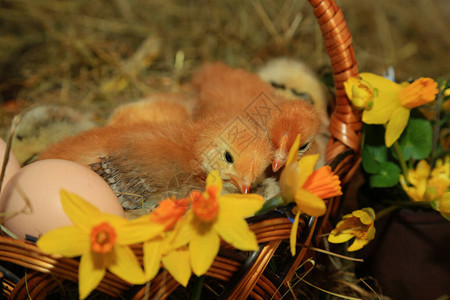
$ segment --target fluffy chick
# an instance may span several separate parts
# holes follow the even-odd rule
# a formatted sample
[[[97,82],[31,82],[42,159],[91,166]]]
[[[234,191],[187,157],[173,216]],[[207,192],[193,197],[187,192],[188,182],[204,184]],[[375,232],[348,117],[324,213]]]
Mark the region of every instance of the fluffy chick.
[[[194,105],[194,98],[189,92],[169,92],[165,93],[161,92],[157,92],[147,96],[141,100],[122,105],[115,109],[109,119],[106,125],[115,126],[120,126],[133,124],[141,122],[155,122],[180,121],[185,121],[190,119]]]
[[[258,75],[265,81],[270,83],[275,89],[276,93],[288,99],[295,100],[302,99],[307,101],[314,105],[320,116],[321,122],[321,130],[316,140],[319,148],[319,152],[324,154],[330,137],[329,126],[329,115],[328,110],[329,102],[328,100],[329,96],[323,83],[321,83],[314,71],[303,61],[286,58],[276,58],[266,63],[263,67],[258,70]]]
[[[273,172],[277,171],[285,164],[289,150],[297,134],[301,134],[303,142],[299,149],[299,155],[306,153],[318,153],[315,139],[320,129],[320,118],[315,108],[306,101],[289,101],[285,98],[276,94],[273,88],[268,83],[261,80],[257,75],[241,69],[230,68],[222,63],[208,63],[195,73],[192,80],[192,85],[198,90],[198,104],[193,116],[199,118],[219,113],[233,115],[244,115],[251,118],[255,123],[268,132],[272,144],[275,149],[272,166]]]
[[[39,159],[56,158],[70,160],[89,166],[106,180],[114,190],[125,209],[144,209],[142,213],[148,212],[160,201],[171,196],[184,197],[193,189],[203,189],[208,172],[214,169],[218,170],[224,182],[224,192],[248,192],[251,186],[255,186],[264,179],[264,171],[269,164],[272,156],[272,147],[266,136],[251,123],[243,119],[206,119],[198,122],[172,123],[143,123],[124,126],[108,126],[91,130],[65,140],[51,147],[41,154]]]
[[[270,83],[275,88],[275,92],[287,99],[298,100],[300,99],[305,100],[314,105],[314,106],[321,116],[321,121],[324,126],[328,126],[329,122],[328,109],[328,99],[325,87],[320,81],[317,76],[307,64],[301,61],[285,58],[277,58],[272,60],[271,60],[258,70],[257,74],[265,81]]]
[[[43,150],[55,143],[69,136],[73,136],[81,132],[97,126],[91,119],[79,111],[69,107],[52,105],[42,105],[31,109],[23,115],[16,129],[12,145],[12,150],[19,162],[23,165],[31,162],[36,159],[37,155]]]

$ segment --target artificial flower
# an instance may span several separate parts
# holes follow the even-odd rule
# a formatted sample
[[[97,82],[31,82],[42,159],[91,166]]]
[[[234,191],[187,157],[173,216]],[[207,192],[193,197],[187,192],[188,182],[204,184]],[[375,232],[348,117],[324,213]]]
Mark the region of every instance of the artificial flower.
[[[349,240],[355,236],[355,239],[351,246],[348,249],[350,252],[359,250],[371,241],[375,236],[375,229],[374,225],[375,217],[375,213],[373,209],[369,207],[354,211],[350,214],[344,215],[342,220],[337,224],[335,229],[332,231],[328,237],[328,241],[332,243],[340,243],[345,242]]]
[[[154,278],[160,269],[161,261],[166,269],[173,277],[177,281],[184,286],[186,286],[191,275],[191,270],[189,260],[188,248],[184,245],[172,245],[171,242],[175,233],[179,231],[180,225],[179,220],[185,213],[188,207],[186,198],[180,200],[168,198],[160,202],[157,208],[151,214],[142,216],[131,222],[144,224],[147,223],[156,223],[164,226],[165,230],[163,235],[156,236],[144,242],[143,246],[145,275],[146,280],[148,281]],[[177,228],[172,230],[175,226]]]
[[[187,212],[185,217],[181,220],[182,226],[177,224],[175,231],[179,228],[171,242],[172,247],[176,247],[188,244],[189,250],[189,255],[193,272],[198,276],[205,274],[211,265],[219,250],[220,244],[220,238],[238,249],[246,251],[256,251],[258,247],[256,236],[250,229],[244,218],[251,216],[262,207],[264,200],[262,196],[254,194],[229,194],[221,195],[222,189],[222,181],[217,171],[213,170],[208,174],[206,182],[206,191],[203,193],[196,191],[191,192],[190,199],[193,208]]]
[[[438,201],[449,190],[450,182],[450,155],[446,155],[444,159],[438,159],[432,171],[426,160],[422,160],[417,163],[416,169],[410,169],[407,174],[411,187],[407,183],[405,177],[401,175],[400,182],[402,187],[410,198],[414,201],[425,201],[429,202],[434,201]]]
[[[129,245],[138,243],[158,235],[163,231],[164,227],[156,223],[151,225],[132,223],[126,219],[118,216],[100,212],[96,207],[75,194],[61,189],[61,201],[64,211],[75,225],[55,229],[42,235],[37,242],[37,246],[44,252],[51,254],[57,254],[67,257],[74,257],[81,256],[79,268],[79,298],[84,299],[98,285],[108,270],[124,280],[132,284],[141,284],[145,282],[144,272]]]
[[[409,119],[411,109],[417,107],[434,100],[437,93],[438,93],[437,82],[430,78],[420,78],[410,84],[398,84],[386,78],[370,73],[359,73],[360,79],[348,79],[346,86],[346,92],[349,99],[353,99],[355,95],[364,94],[364,103],[370,103],[370,105],[364,105],[365,109],[362,118],[363,122],[367,124],[386,124],[385,141],[387,147],[391,147],[394,142],[398,139],[406,127]]]
[[[323,199],[332,197],[342,195],[339,177],[333,174],[330,166],[324,166],[314,171],[314,167],[318,159],[318,155],[309,155],[303,156],[298,162],[296,159],[298,150],[300,143],[300,135],[298,135],[291,148],[288,157],[285,168],[282,172],[279,181],[281,192],[281,196],[288,202],[296,202],[296,214],[291,232],[290,242],[292,255],[295,255],[295,245],[297,233],[299,217],[302,212],[311,216],[320,216],[326,213],[326,205]]]

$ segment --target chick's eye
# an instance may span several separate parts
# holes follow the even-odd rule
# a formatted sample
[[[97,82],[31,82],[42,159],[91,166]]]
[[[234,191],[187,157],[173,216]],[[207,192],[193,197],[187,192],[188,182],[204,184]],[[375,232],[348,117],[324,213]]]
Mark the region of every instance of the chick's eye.
[[[299,147],[298,152],[300,154],[301,154],[308,150],[308,149],[310,145],[310,143],[308,142],[304,144]]]
[[[234,161],[234,160],[231,154],[227,151],[226,151],[224,155],[225,159],[228,163],[233,163]]]
[[[292,94],[311,104],[314,104],[314,101],[312,97],[309,93],[301,91],[297,91],[296,89],[291,89]]]

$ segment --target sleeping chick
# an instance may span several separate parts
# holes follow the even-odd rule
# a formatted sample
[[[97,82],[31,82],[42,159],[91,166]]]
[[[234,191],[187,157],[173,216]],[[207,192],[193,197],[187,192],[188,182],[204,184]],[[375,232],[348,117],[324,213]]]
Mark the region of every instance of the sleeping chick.
[[[194,96],[187,92],[169,92],[165,93],[161,92],[156,92],[138,101],[124,104],[115,109],[108,121],[106,125],[116,126],[120,126],[143,122],[151,122],[184,121],[189,120],[191,117],[194,104]]]
[[[278,171],[286,161],[289,150],[296,136],[300,133],[303,142],[299,150],[299,155],[306,153],[317,153],[316,137],[320,129],[320,118],[315,108],[306,101],[290,101],[276,94],[273,88],[267,83],[261,80],[257,75],[244,70],[231,68],[221,63],[210,63],[205,65],[193,75],[192,84],[198,91],[198,104],[193,116],[199,118],[216,114],[243,115],[250,118],[264,130],[268,132],[270,139],[275,150],[273,159],[272,168],[274,172]]]
[[[275,88],[275,92],[287,99],[297,100],[300,99],[307,101],[313,105],[319,113],[321,117],[321,121],[324,126],[328,126],[329,122],[328,111],[328,99],[325,88],[311,68],[301,61],[284,58],[278,58],[270,61],[257,72],[261,79],[269,83]]]
[[[80,112],[69,107],[52,105],[43,105],[34,108],[25,113],[16,129],[12,145],[12,150],[19,162],[23,165],[31,162],[36,159],[37,155],[43,150],[53,144],[60,141],[66,137],[71,136],[92,128],[96,126],[94,122]]]
[[[126,126],[108,126],[91,130],[65,140],[51,147],[41,154],[40,159],[57,158],[71,160],[90,167],[105,179],[116,193],[123,207],[127,210],[139,209],[139,215],[148,212],[160,201],[170,196],[184,197],[193,189],[203,189],[208,172],[214,169],[218,170],[224,182],[224,192],[248,192],[252,186],[259,184],[264,178],[264,171],[269,164],[273,154],[271,145],[264,133],[254,125],[242,118],[229,119],[217,118],[193,122],[176,123],[172,122],[134,124]]]
[[[320,133],[317,137],[317,140],[320,153],[325,153],[326,147],[330,138],[329,125],[328,102],[328,96],[324,84],[320,82],[317,76],[307,64],[301,61],[285,58],[277,58],[270,61],[264,66],[258,70],[258,74],[264,81],[268,82],[274,87],[277,94],[289,99],[296,100],[303,99],[314,105],[320,116],[321,122],[321,128]]]

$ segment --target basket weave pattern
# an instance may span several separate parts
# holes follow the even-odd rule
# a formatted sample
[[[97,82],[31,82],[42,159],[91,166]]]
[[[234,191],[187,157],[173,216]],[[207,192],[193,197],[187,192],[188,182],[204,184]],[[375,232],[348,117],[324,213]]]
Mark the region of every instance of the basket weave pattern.
[[[340,177],[343,184],[348,182],[358,167],[360,160],[359,156],[362,124],[360,112],[354,110],[346,97],[343,82],[358,73],[351,37],[342,12],[333,0],[309,0],[322,31],[325,47],[331,62],[336,90],[336,98],[335,109],[331,116],[330,129],[331,137],[327,149],[326,160]],[[269,276],[267,266],[274,255],[289,239],[292,224],[285,216],[272,214],[272,216],[257,220],[249,220],[251,229],[256,235],[261,249],[247,258],[237,259],[233,256],[223,255],[221,251],[206,275],[228,283],[228,289],[220,299],[263,299],[267,298],[280,299],[282,294]],[[24,267],[31,271],[17,283],[2,279],[2,294],[12,299],[45,299],[47,293],[56,288],[65,280],[77,282],[79,260],[59,257],[42,253],[34,244],[5,237],[0,237],[0,260]],[[339,199],[328,199],[328,209],[326,215],[320,219],[301,220],[299,226],[299,241],[309,246],[318,232],[328,229],[330,216],[334,214],[339,204]],[[166,271],[161,271],[152,281],[150,291],[146,291],[146,286],[134,290],[129,299],[144,299],[146,295],[151,299],[157,296],[165,298],[180,285]],[[129,295],[130,285],[108,271],[96,290],[114,297]],[[299,248],[296,257],[290,259],[285,273],[277,276],[279,282],[288,281],[294,276],[296,270],[307,255],[307,248]],[[142,262],[142,248],[136,245],[133,249]],[[235,250],[228,245],[222,245],[221,249],[231,251]]]

